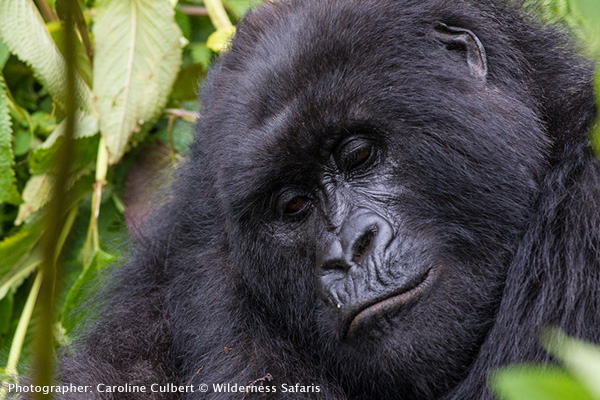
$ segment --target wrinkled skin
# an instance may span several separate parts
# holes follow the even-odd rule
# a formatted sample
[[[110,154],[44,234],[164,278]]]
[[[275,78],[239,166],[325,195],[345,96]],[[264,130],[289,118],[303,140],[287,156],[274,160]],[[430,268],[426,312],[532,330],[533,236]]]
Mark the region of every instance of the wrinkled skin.
[[[194,146],[171,191],[174,195],[148,225],[128,264],[115,273],[105,309],[62,361],[62,380],[75,383],[249,383],[270,373],[267,385],[295,384],[318,385],[319,393],[270,393],[266,398],[332,399],[492,399],[485,380],[491,368],[519,361],[549,361],[538,343],[539,329],[551,323],[578,337],[598,342],[600,317],[600,170],[589,149],[588,132],[595,113],[591,66],[571,52],[564,34],[534,22],[514,7],[497,2],[366,0],[282,0],[253,12],[242,22],[233,45],[209,74],[202,96],[203,107]],[[155,394],[154,398],[241,399],[240,393]]]

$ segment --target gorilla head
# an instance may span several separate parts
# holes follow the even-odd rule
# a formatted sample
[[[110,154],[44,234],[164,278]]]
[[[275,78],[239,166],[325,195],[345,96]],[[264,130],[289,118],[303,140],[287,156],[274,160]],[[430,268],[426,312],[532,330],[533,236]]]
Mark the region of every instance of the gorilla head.
[[[536,102],[523,86],[524,79],[505,79],[506,75],[516,75],[496,51],[508,46],[495,29],[493,38],[475,36],[476,26],[441,15],[438,3],[379,1],[316,1],[278,4],[248,17],[232,49],[213,76],[199,133],[202,154],[193,158],[209,163],[207,174],[215,177],[216,196],[226,219],[225,234],[240,282],[252,296],[249,315],[277,326],[277,330],[315,344],[314,350],[335,366],[410,377],[405,368],[430,376],[465,367],[482,341],[495,314],[508,265],[532,211],[550,144],[535,113]],[[482,11],[463,6],[462,10],[474,19]]]
[[[245,384],[269,372],[275,383],[319,384],[319,394],[294,394],[295,398],[478,398],[488,398],[484,377],[492,367],[513,361],[545,359],[536,341],[539,328],[553,323],[576,335],[598,341],[600,234],[598,167],[589,150],[587,129],[595,115],[591,68],[571,52],[561,32],[540,26],[514,7],[500,2],[365,0],[291,0],[272,3],[246,17],[231,48],[211,71],[204,89],[195,145],[174,189],[175,197],[158,216],[151,236],[121,273],[121,282],[111,295],[118,303],[105,325],[89,334],[84,356],[115,368],[121,379],[129,379],[136,364],[154,379]],[[94,340],[130,349],[123,354],[103,355]],[[151,329],[121,329],[138,324]]]

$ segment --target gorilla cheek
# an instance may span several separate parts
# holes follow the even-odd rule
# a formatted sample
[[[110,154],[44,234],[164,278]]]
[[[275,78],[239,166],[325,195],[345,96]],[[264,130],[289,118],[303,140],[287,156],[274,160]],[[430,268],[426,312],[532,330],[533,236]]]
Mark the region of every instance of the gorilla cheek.
[[[266,309],[268,316],[275,316],[284,321],[293,321],[302,318],[306,321],[309,311],[313,308],[309,305],[314,301],[315,285],[313,277],[314,273],[314,243],[308,243],[297,236],[283,235],[275,229],[267,232],[246,232],[231,241],[236,246],[235,253],[239,255],[235,261],[244,291],[252,294],[253,302],[245,305],[249,307],[256,307],[261,311],[252,315],[260,316]],[[289,301],[289,297],[293,292],[295,301],[292,305]]]

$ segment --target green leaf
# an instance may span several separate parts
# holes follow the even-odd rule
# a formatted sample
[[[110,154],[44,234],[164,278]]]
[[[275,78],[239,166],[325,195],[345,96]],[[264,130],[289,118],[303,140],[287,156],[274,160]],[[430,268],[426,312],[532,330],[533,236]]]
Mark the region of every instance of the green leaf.
[[[231,27],[227,28],[216,31],[210,35],[206,43],[207,47],[214,51],[218,53],[226,51],[229,47],[233,38],[235,35],[236,30],[235,25]]]
[[[170,96],[172,100],[182,101],[197,100],[197,89],[198,89],[200,80],[205,77],[205,68],[200,64],[195,64],[181,69],[178,74]]]
[[[36,135],[43,137],[47,137],[56,129],[57,125],[55,115],[51,115],[43,111],[34,111],[30,116],[33,124]]]
[[[36,245],[39,241],[43,232],[39,223],[28,225],[18,233],[7,238],[0,242],[0,258],[2,262],[0,265],[0,299],[5,297],[11,290],[20,286],[24,279],[28,277],[35,269],[35,267],[41,263],[42,257],[41,253]]]
[[[10,52],[7,46],[3,43],[1,39],[0,40],[0,71],[3,69],[10,55]]]
[[[93,137],[98,133],[98,120],[94,117],[78,111],[75,116],[76,122],[74,136],[76,149],[74,153],[75,157],[72,167],[75,171],[83,169],[90,163],[95,163],[95,158],[98,147],[98,139]],[[31,173],[35,175],[53,171],[56,166],[55,159],[57,153],[64,138],[64,134],[67,120],[63,120],[41,145],[33,152],[29,161]]]
[[[0,258],[2,262],[0,265],[0,280],[5,278],[8,270],[23,260],[26,254],[28,253],[38,240],[42,232],[37,225],[24,228],[19,232],[0,241]]]
[[[94,90],[97,95],[100,114],[100,131],[106,141],[110,165],[118,162],[124,153],[129,139],[133,133],[140,130],[141,125],[154,119],[165,105],[182,59],[182,51],[180,45],[181,32],[174,20],[174,11],[167,0],[101,0],[96,10],[97,16],[94,26],[96,49],[94,60]]]
[[[194,123],[181,119],[176,119],[173,124],[172,143],[177,153],[182,154],[187,154],[194,137]],[[168,124],[168,120],[162,120],[156,125],[157,131],[154,135],[168,146],[172,145],[169,137]]]
[[[71,168],[71,172],[76,176],[80,176],[81,172],[85,173],[91,171],[95,165],[95,158],[98,152],[99,140],[97,135],[92,137],[83,137],[75,140],[74,145],[74,153]],[[34,175],[38,175],[46,173],[57,173],[57,168],[56,157],[60,147],[64,141],[64,137],[61,136],[57,138],[55,145],[49,148],[42,148],[38,147],[33,153],[30,158],[30,172]]]
[[[3,335],[7,333],[11,325],[11,320],[13,312],[14,300],[14,294],[12,293],[9,295],[4,297],[0,302],[0,335]]]
[[[550,329],[544,334],[543,339],[549,352],[562,361],[569,371],[584,384],[587,389],[597,398],[600,398],[600,347],[577,339],[571,338],[556,329]]]
[[[33,140],[33,136],[30,130],[23,128],[19,126],[16,126],[13,141],[13,147],[14,155],[18,157],[22,156],[28,153],[31,147]]]
[[[64,110],[66,103],[66,62],[53,40],[32,0],[0,0],[0,36],[11,52],[24,62],[31,66],[37,79],[41,82],[51,95],[53,99]],[[90,89],[77,72],[76,77],[76,94],[78,107],[92,113],[94,109],[93,102],[93,97]]]
[[[7,202],[16,205],[21,203],[21,199],[16,186],[16,179],[14,169],[15,161],[11,142],[12,130],[12,126],[9,114],[9,107],[4,80],[0,73],[0,203]]]
[[[262,3],[262,0],[223,0],[225,7],[232,12],[238,19],[245,15],[247,11],[251,8],[255,8]]]
[[[82,272],[77,280],[71,288],[66,298],[61,317],[61,323],[67,334],[80,325],[80,322],[85,319],[85,312],[83,312],[81,307],[95,290],[98,288],[98,273],[115,261],[117,257],[103,251],[99,250],[93,257],[89,266]]]
[[[88,86],[92,84],[92,68],[90,60],[86,53],[82,43],[78,38],[75,43],[75,56],[77,60],[76,67],[77,70]],[[65,52],[65,27],[62,21],[52,21],[47,24],[48,29],[52,37],[58,48],[64,56]]]
[[[530,365],[520,365],[503,369],[496,372],[492,375],[491,385],[499,399],[508,400],[595,400],[576,379],[564,371],[557,367],[538,367]]]
[[[586,46],[586,51],[597,58],[600,57],[600,26],[598,22],[600,18],[600,3],[596,0],[572,0],[571,5],[573,16],[579,26],[579,38],[583,41]]]
[[[73,137],[75,139],[94,136],[98,133],[98,119],[92,116],[83,113],[78,110],[75,114],[75,120],[76,122]],[[66,126],[66,119],[63,120],[40,147],[48,149],[49,148],[54,147],[55,143],[59,137],[64,137]]]
[[[42,262],[42,257],[41,252],[35,249],[23,259],[13,266],[10,273],[6,274],[0,282],[0,299],[1,299],[18,288],[23,282]]]
[[[175,19],[184,37],[189,40],[191,37],[191,33],[192,31],[190,17],[179,10],[175,8]]]
[[[54,181],[54,177],[48,174],[33,175],[26,184],[22,194],[24,202],[19,208],[18,214],[14,225],[19,225],[24,222],[27,218],[40,209],[50,201]]]
[[[55,176],[49,173],[32,176],[27,183],[23,192],[23,196],[25,203],[20,206],[15,225],[19,225],[30,217],[34,213],[42,208],[50,201],[55,180]],[[62,212],[67,213],[91,191],[94,180],[89,174],[91,169],[82,169],[73,174],[69,179],[67,184],[70,196],[65,195],[65,198],[70,199],[69,203],[63,204]]]
[[[208,70],[212,57],[213,53],[204,43],[198,42],[200,43],[193,43],[188,46],[192,59],[195,64],[201,64],[204,68],[204,70]]]

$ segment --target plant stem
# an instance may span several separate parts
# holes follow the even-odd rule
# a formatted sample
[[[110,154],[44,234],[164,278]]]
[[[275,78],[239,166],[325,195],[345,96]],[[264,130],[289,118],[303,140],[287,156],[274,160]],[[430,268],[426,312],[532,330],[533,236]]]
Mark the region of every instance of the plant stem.
[[[17,375],[17,367],[20,355],[29,324],[40,289],[43,278],[43,272],[38,272],[27,299],[19,320],[11,346],[5,373],[9,376],[13,376]]]
[[[56,4],[56,9],[59,16],[65,21],[68,17],[68,8],[72,10],[78,32],[87,55],[91,62],[93,58],[93,50],[90,37],[81,6],[77,0],[59,0]]]
[[[206,7],[189,5],[180,5],[178,8],[182,13],[191,16],[205,16],[209,15]]]
[[[36,3],[45,21],[48,22],[58,20],[56,13],[55,13],[50,5],[47,0],[36,0]]]
[[[174,128],[175,117],[176,116],[172,115],[169,117],[167,130],[168,134],[170,148],[171,154],[172,162],[176,162],[177,153],[174,142],[173,132]]]
[[[65,41],[64,54],[66,61],[66,97],[65,101],[66,123],[63,143],[55,160],[57,167],[56,179],[51,202],[48,206],[48,211],[45,217],[45,230],[42,240],[43,261],[42,266],[43,278],[39,292],[40,322],[37,332],[37,343],[34,373],[32,382],[34,386],[43,387],[52,385],[53,371],[54,337],[52,328],[55,321],[56,262],[61,244],[61,238],[65,236],[64,229],[70,221],[66,214],[69,203],[68,181],[74,157],[74,142],[76,99],[75,87],[76,61],[75,51],[76,37],[72,1],[64,3],[65,15]],[[52,399],[52,394],[37,392],[32,395],[32,399]]]
[[[226,12],[221,0],[205,0],[204,3],[206,7],[209,17],[213,25],[217,30],[221,30],[230,28],[233,26]]]
[[[84,270],[88,267],[89,263],[100,247],[98,229],[98,220],[102,196],[102,190],[106,183],[106,178],[108,166],[108,151],[106,146],[104,137],[101,137],[99,144],[96,165],[96,181],[94,184],[94,191],[92,197],[92,208],[84,250]]]
[[[163,110],[163,115],[170,116],[174,116],[178,118],[183,119],[190,122],[195,122],[199,117],[199,113],[182,109],[167,109]]]

